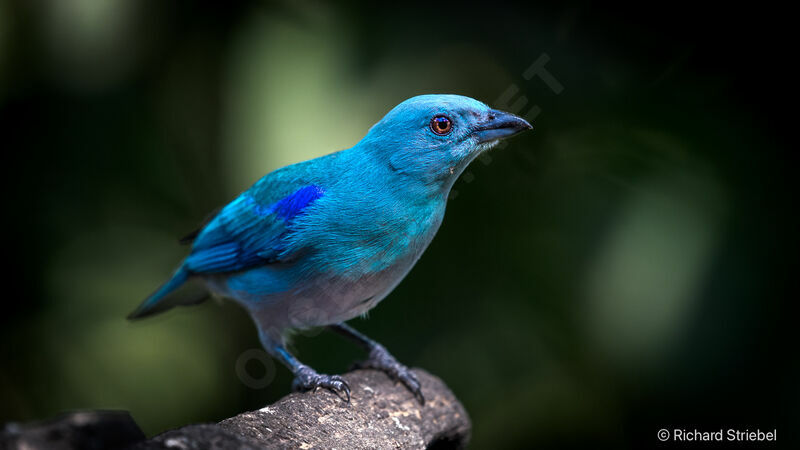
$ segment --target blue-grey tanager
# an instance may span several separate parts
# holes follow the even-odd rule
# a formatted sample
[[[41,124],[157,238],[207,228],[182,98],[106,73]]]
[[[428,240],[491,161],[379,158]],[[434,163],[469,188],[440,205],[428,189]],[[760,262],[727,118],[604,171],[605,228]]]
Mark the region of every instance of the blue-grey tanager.
[[[390,111],[354,147],[272,171],[234,199],[188,238],[193,248],[170,279],[129,316],[134,319],[161,312],[181,302],[179,297],[169,295],[190,278],[200,278],[212,293],[235,300],[251,314],[265,349],[294,372],[294,388],[304,390],[322,387],[351,396],[348,384],[341,376],[320,374],[291,355],[286,348],[287,331],[325,325],[359,342],[370,354],[363,366],[379,369],[403,383],[424,403],[417,377],[382,346],[346,325],[345,321],[362,315],[379,303],[406,276],[432,240],[442,221],[451,187],[469,163],[500,140],[531,128],[529,122],[468,97],[453,95],[422,95],[406,100]]]

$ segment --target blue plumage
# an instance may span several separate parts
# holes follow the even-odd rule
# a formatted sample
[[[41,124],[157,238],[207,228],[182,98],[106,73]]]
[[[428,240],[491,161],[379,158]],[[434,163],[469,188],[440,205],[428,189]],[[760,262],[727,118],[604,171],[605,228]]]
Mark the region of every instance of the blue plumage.
[[[174,306],[170,294],[189,278],[201,278],[213,293],[236,300],[252,314],[265,348],[293,371],[297,388],[325,387],[350,394],[342,377],[318,374],[285,351],[284,336],[288,329],[327,325],[363,344],[370,352],[369,364],[401,380],[422,400],[415,376],[378,345],[343,323],[365,312],[386,296],[408,273],[436,233],[443,218],[446,200],[453,183],[472,160],[500,140],[530,128],[528,123],[513,115],[495,110],[473,99],[452,95],[428,95],[411,98],[392,109],[355,147],[271,172],[227,205],[196,233],[191,234],[193,248],[171,280],[147,299],[130,317],[142,317]]]

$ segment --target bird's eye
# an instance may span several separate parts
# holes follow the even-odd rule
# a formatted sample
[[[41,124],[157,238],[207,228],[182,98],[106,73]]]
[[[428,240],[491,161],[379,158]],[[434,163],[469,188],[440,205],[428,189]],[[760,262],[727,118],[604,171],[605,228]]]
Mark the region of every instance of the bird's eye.
[[[448,117],[441,115],[437,115],[432,119],[430,123],[430,127],[433,132],[438,135],[445,135],[449,133],[452,129],[452,121]]]

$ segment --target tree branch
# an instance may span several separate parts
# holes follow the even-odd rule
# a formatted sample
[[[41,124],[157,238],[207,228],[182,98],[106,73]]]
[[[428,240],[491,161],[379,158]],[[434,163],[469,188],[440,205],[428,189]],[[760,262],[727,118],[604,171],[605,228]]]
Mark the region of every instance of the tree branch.
[[[465,409],[441,380],[419,369],[415,369],[426,400],[425,406],[420,405],[410,392],[401,384],[391,381],[384,373],[370,370],[357,370],[344,375],[352,390],[349,405],[333,393],[326,390],[288,395],[277,402],[260,410],[243,413],[215,424],[192,425],[169,431],[148,440],[134,437],[129,448],[133,450],[158,449],[184,449],[233,448],[245,449],[282,448],[324,449],[331,448],[363,449],[400,448],[464,448],[469,440],[471,425]],[[73,415],[82,414],[81,424],[85,429],[88,422],[86,414],[98,414],[92,430],[110,427],[109,421],[125,422],[117,425],[127,430],[132,421],[127,414],[104,412],[90,413],[82,411],[45,424],[23,426],[0,433],[0,443],[12,444],[12,447],[43,448],[37,438],[53,435],[52,429],[58,429],[64,441],[59,448],[75,448],[64,443],[77,442],[101,449],[104,443],[76,439],[83,428],[75,428]],[[47,448],[53,448],[55,443],[50,441]],[[118,435],[115,444],[120,444]]]

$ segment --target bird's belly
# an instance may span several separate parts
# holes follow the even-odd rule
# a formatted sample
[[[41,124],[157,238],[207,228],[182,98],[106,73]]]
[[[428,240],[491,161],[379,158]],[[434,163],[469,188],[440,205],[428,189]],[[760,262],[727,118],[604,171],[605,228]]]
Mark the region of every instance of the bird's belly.
[[[268,307],[257,313],[273,315],[277,311],[285,315],[290,328],[302,328],[327,325],[342,322],[364,314],[389,294],[394,287],[401,281],[410,268],[395,266],[389,269],[363,277],[357,280],[334,278],[322,280],[310,288],[307,287],[281,302],[283,304],[272,307]]]
[[[292,271],[266,266],[237,274],[206,279],[207,286],[218,294],[233,299],[246,308],[261,327],[281,329],[295,328],[299,329],[334,324],[354,318],[367,312],[390,293],[412,268],[419,256],[415,254],[397,262],[387,269],[355,277],[332,276],[324,273],[303,277],[295,282],[290,281],[294,278]]]

